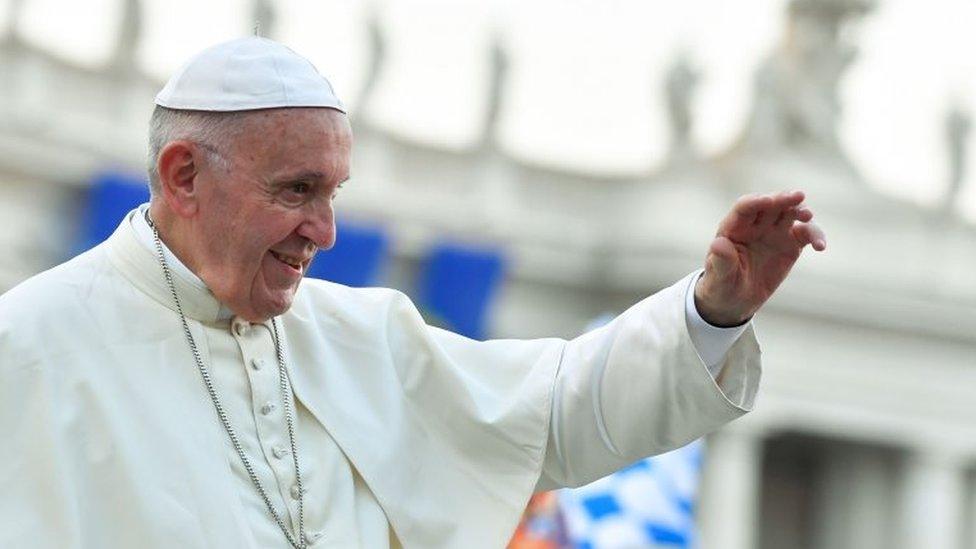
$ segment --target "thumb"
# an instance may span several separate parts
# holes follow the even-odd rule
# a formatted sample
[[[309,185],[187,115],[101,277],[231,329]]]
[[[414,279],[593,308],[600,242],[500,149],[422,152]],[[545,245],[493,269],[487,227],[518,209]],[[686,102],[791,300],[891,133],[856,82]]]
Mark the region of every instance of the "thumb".
[[[733,272],[737,265],[738,259],[738,254],[733,243],[727,238],[723,236],[718,236],[711,243],[706,259],[706,271],[722,279],[727,277]]]

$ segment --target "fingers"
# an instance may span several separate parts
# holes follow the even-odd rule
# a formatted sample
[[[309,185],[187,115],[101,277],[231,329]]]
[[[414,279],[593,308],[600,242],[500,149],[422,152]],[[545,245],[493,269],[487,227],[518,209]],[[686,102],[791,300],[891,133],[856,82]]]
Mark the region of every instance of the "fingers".
[[[794,207],[800,205],[805,199],[805,194],[803,191],[795,190],[793,191],[785,191],[778,194],[775,199],[779,207],[784,208]]]
[[[706,270],[714,274],[720,278],[724,278],[735,269],[738,259],[738,255],[735,247],[731,240],[723,236],[719,236],[714,239],[711,244],[706,259]]]
[[[786,191],[775,194],[753,194],[740,197],[735,203],[729,216],[720,224],[719,233],[727,235],[735,231],[769,227],[782,224],[788,226],[797,220],[808,221],[812,218],[812,213],[802,205],[806,195],[801,191]]]
[[[810,222],[813,218],[813,212],[801,204],[797,206],[791,207],[786,209],[781,212],[779,217],[776,221],[774,225],[791,227],[796,220],[804,223]]]
[[[821,228],[813,223],[807,223],[801,222],[793,225],[790,230],[791,234],[801,247],[805,246],[809,244],[817,251],[822,251],[826,249],[826,239],[825,234]]]
[[[735,203],[732,210],[735,215],[753,222],[758,214],[771,206],[773,202],[771,195],[752,194],[741,196]]]
[[[758,225],[766,227],[775,225],[783,222],[784,217],[793,210],[801,205],[805,197],[804,193],[800,191],[786,191],[771,196],[771,205],[761,213],[757,222]]]

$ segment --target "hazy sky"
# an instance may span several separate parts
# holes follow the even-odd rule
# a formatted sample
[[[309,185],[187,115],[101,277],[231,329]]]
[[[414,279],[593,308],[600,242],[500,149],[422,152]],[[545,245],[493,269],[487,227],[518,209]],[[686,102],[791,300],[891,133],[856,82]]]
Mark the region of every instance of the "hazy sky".
[[[368,105],[354,105],[370,61],[366,29],[367,3],[361,0],[278,0],[278,37],[313,60],[332,80],[351,107],[390,132],[436,147],[464,150],[482,137],[490,78],[490,45],[493,33],[499,33],[512,62],[496,142],[510,154],[536,163],[617,175],[647,172],[660,164],[668,148],[663,86],[666,71],[676,55],[684,55],[698,68],[701,78],[694,105],[696,142],[707,154],[724,149],[741,131],[750,110],[754,69],[782,37],[786,0],[682,0],[380,0],[381,25],[388,42],[387,66]],[[880,0],[878,9],[856,30],[862,52],[840,89],[845,111],[840,130],[843,144],[860,168],[879,189],[924,203],[937,202],[948,182],[944,116],[950,100],[976,112],[976,3],[969,0]],[[136,55],[146,71],[164,80],[187,56],[209,44],[249,32],[251,0],[144,0],[143,42]],[[121,0],[27,0],[16,30],[31,43],[79,64],[97,67],[110,57],[121,22]],[[969,175],[964,195],[968,214],[976,218],[976,177]],[[0,0],[0,30],[7,27],[9,0]],[[969,145],[970,163],[976,172],[976,129]]]
[[[841,90],[846,113],[840,129],[846,148],[872,183],[885,190],[926,203],[939,200],[948,184],[948,165],[945,123],[946,110],[954,100],[976,115],[976,2],[969,0],[884,0],[870,19],[866,20],[861,35],[861,57],[852,68]],[[970,169],[964,197],[968,215],[976,218],[976,127],[970,133],[968,153]]]

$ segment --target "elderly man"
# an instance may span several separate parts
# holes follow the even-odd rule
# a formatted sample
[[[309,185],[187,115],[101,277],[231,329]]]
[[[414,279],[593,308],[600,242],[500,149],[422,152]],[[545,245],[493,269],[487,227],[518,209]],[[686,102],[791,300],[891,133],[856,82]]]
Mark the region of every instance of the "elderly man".
[[[633,306],[607,326],[570,340],[475,341],[426,325],[406,296],[387,289],[355,289],[302,278],[317,249],[329,249],[335,238],[333,199],[348,175],[352,137],[344,111],[329,85],[304,58],[267,39],[246,38],[210,48],[189,61],[158,94],[150,131],[151,202],[130,213],[106,242],[0,296],[0,416],[6,431],[0,450],[0,547],[77,548],[504,547],[530,495],[536,490],[587,483],[642,457],[682,445],[741,415],[752,406],[760,374],[759,351],[749,321],[787,274],[806,244],[822,250],[826,244],[799,192],[742,198],[720,225],[702,270]]]

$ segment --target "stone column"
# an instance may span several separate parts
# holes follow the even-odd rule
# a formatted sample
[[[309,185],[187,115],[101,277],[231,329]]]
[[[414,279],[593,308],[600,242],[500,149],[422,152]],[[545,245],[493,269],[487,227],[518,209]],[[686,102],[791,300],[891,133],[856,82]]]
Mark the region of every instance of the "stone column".
[[[881,448],[852,447],[848,445],[828,445],[823,456],[824,460],[821,476],[818,480],[816,522],[813,527],[814,547],[818,549],[890,549],[897,546],[898,535],[893,530],[894,525],[899,523],[892,512],[892,502],[898,501],[897,478],[894,470],[895,456]]]
[[[700,539],[698,545],[700,549],[720,548],[725,549],[754,549],[758,546],[756,528],[760,494],[761,460],[761,439],[752,433],[724,430],[711,436],[708,440],[701,487],[699,510]]]
[[[951,456],[921,450],[910,455],[904,465],[900,514],[902,549],[962,549],[963,507],[965,485],[965,473],[962,461]]]

